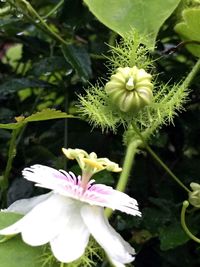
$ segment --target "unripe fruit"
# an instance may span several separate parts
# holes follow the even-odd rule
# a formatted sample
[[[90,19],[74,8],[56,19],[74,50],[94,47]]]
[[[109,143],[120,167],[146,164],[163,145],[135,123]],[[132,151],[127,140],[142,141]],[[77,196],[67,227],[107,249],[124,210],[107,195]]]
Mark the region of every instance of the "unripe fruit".
[[[117,106],[118,106],[121,111],[126,112],[133,111],[131,112],[138,111],[146,105],[150,104],[154,95],[152,93],[153,85],[151,81],[152,76],[143,69],[139,69],[135,66],[131,68],[129,67],[120,68],[117,69],[116,74],[112,75],[110,81],[106,83],[105,88],[106,92],[110,97],[112,102]]]

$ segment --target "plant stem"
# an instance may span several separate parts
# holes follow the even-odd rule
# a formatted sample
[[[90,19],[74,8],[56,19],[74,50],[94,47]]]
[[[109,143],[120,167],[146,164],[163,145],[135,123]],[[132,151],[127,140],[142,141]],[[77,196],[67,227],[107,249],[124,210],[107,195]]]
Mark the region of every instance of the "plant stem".
[[[128,181],[129,175],[132,167],[134,163],[134,159],[136,154],[137,154],[138,148],[141,144],[141,141],[139,140],[132,140],[128,145],[126,151],[123,165],[121,174],[119,178],[118,185],[117,183],[116,190],[118,190],[124,192],[126,188]],[[106,216],[109,217],[111,216],[113,211],[110,209],[106,209]]]
[[[60,267],[64,267],[65,263],[61,262],[60,265]]]
[[[182,82],[182,86],[187,87],[188,87],[198,72],[199,72],[200,68],[200,57],[190,72],[187,76],[183,83]]]
[[[200,239],[193,235],[188,228],[185,221],[185,216],[186,210],[189,205],[189,203],[187,200],[183,202],[181,213],[181,224],[186,234],[193,240],[198,243],[200,243]]]
[[[12,132],[12,134],[10,142],[8,154],[8,158],[6,167],[5,172],[3,176],[3,178],[1,182],[2,191],[4,192],[8,188],[9,182],[9,177],[12,166],[12,163],[14,158],[16,154],[16,139],[21,128],[17,128],[19,129],[14,129]]]
[[[51,29],[45,21],[37,12],[32,6],[30,3],[25,0],[21,0],[22,3],[24,3],[28,11],[38,19],[44,27],[49,33],[52,36],[58,41],[63,44],[66,45],[68,45],[68,43],[61,37],[55,32]]]
[[[61,7],[64,2],[64,0],[60,0],[62,1],[58,2],[58,4],[48,13],[44,16],[43,15],[43,19],[45,19],[52,15],[53,14]]]
[[[133,128],[137,135],[138,135],[145,146],[145,147],[147,150],[152,156],[163,168],[181,187],[189,193],[190,192],[191,192],[180,180],[167,166],[160,158],[150,147],[145,140],[140,132],[134,124],[132,123]]]
[[[130,172],[133,165],[135,156],[138,150],[137,149],[141,142],[140,142],[133,140],[135,141],[130,142],[127,147],[125,156],[122,170],[118,183],[116,187],[117,190],[124,192],[127,184]]]

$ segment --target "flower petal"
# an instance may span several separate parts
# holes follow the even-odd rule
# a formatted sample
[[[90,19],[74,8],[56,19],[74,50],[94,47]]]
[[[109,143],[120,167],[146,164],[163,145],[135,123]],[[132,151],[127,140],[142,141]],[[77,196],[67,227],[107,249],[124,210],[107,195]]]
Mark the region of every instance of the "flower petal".
[[[52,250],[54,255],[59,261],[67,263],[71,262],[77,259],[82,256],[88,243],[90,233],[84,223],[82,218],[80,214],[80,207],[76,207],[73,211],[70,212],[68,219],[66,222],[65,228],[56,237],[50,241],[51,247]]]
[[[64,227],[66,223],[68,216],[68,212],[73,210],[74,206],[74,201],[65,197],[56,194],[52,194],[49,198],[40,203],[28,213],[20,220],[14,224],[0,231],[0,234],[4,235],[8,235],[15,234],[21,232],[24,242],[28,244],[33,246],[37,246],[42,245],[48,242],[58,234]]]
[[[135,250],[119,235],[109,223],[107,219],[104,214],[104,209],[100,207],[86,205],[81,208],[81,214],[85,223],[87,226],[90,232],[99,244],[102,246],[113,263],[123,264],[132,262],[134,259],[133,255],[135,254]]]
[[[77,179],[79,179],[72,173],[68,173],[63,170],[59,171],[53,168],[46,166],[38,164],[34,165],[29,168],[25,168],[22,172],[24,178],[30,181],[37,183],[37,185],[42,187],[44,188],[55,189],[55,191],[61,186],[73,185],[77,183]]]
[[[111,209],[115,210],[116,209],[126,213],[134,216],[136,215],[141,216],[141,212],[139,211],[137,201],[126,194],[122,192],[113,189],[112,187],[101,184],[94,184],[81,196],[80,200],[84,201],[92,205],[94,205],[111,208]]]
[[[21,214],[25,214],[29,211],[33,209],[34,207],[35,206],[41,202],[49,198],[52,193],[51,192],[46,194],[45,194],[28,199],[25,199],[19,200],[10,205],[7,209],[1,211],[4,212],[12,212]],[[21,232],[23,228],[23,226],[26,216],[24,216],[24,217],[15,223],[1,230],[0,231],[0,235],[13,235],[17,234]]]
[[[28,244],[34,246],[42,245],[48,242],[62,231],[65,225],[68,218],[68,213],[72,211],[74,207],[74,202],[70,199],[64,197],[57,194],[52,194],[52,196],[45,201],[36,206],[33,210],[24,217],[22,232],[22,237],[24,241]]]
[[[49,193],[38,196],[33,197],[28,199],[24,199],[18,200],[11,204],[7,209],[3,210],[5,212],[12,212],[16,213],[23,214],[23,215],[27,213],[31,210],[37,205],[41,202],[42,202],[48,198],[49,198],[52,193],[53,192],[49,192]]]

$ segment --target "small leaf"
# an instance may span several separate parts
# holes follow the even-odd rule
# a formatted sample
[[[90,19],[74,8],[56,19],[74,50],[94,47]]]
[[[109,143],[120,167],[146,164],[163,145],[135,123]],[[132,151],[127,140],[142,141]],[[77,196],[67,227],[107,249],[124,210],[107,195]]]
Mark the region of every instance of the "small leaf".
[[[195,41],[198,43],[196,44],[190,44],[186,45],[186,48],[195,56],[200,57],[200,7],[199,9],[191,8],[193,9],[188,9],[183,11],[183,19],[184,21],[177,24],[174,29],[181,37],[184,41]]]
[[[46,109],[31,115],[25,118],[24,121],[25,123],[30,122],[37,121],[41,121],[54,119],[69,118],[73,118],[73,116],[59,110],[51,109]]]
[[[2,211],[0,213],[0,229],[1,229],[8,226],[9,225],[14,223],[18,220],[23,217],[22,215],[14,213]]]
[[[105,25],[119,34],[123,37],[134,28],[141,34],[145,34],[149,36],[149,40],[150,44],[154,46],[156,37],[160,28],[164,22],[171,14],[177,6],[181,0],[166,0],[161,2],[160,0],[147,0],[149,1],[141,0],[116,0],[83,0],[88,6],[91,12]]]
[[[54,56],[50,57],[44,58],[40,60],[33,64],[32,68],[30,71],[31,74],[33,75],[40,76],[43,74],[50,73],[61,70],[69,70],[70,66],[69,65],[63,57],[57,56]]]
[[[52,84],[50,84],[44,81],[32,79],[26,78],[21,78],[19,79],[15,78],[7,81],[0,85],[0,91],[1,95],[5,95],[13,93],[18,91],[22,89],[29,88],[47,88],[52,86]]]
[[[167,226],[160,228],[159,233],[159,238],[161,243],[160,246],[162,250],[167,250],[172,249],[187,242],[190,239],[185,233],[181,226],[180,222],[178,222],[174,221],[174,222]]]
[[[82,47],[71,45],[65,46],[67,45],[63,45],[62,47],[62,51],[65,58],[67,62],[69,62],[72,66],[83,81],[86,81],[91,77],[92,73],[91,67],[91,63],[89,55],[86,50]]]
[[[15,123],[0,124],[0,128],[4,129],[8,129],[13,130],[21,127],[27,123],[30,122],[38,121],[42,121],[54,119],[69,118],[73,118],[75,117],[59,110],[51,109],[46,109],[36,113],[29,116],[24,119],[17,119],[19,120]]]
[[[32,247],[27,245],[22,241],[20,236],[19,235],[2,243],[0,243],[0,257],[1,261],[0,265],[4,267],[25,267],[29,266],[30,267],[38,267],[42,266],[41,257],[43,253],[44,247]],[[0,229],[2,229],[7,226],[8,226],[13,223],[20,219],[22,216],[14,213],[0,212]],[[3,235],[2,238],[3,240]]]
[[[23,126],[23,122],[19,121],[21,122],[12,123],[2,124],[0,124],[0,128],[3,129],[5,129],[14,130]]]

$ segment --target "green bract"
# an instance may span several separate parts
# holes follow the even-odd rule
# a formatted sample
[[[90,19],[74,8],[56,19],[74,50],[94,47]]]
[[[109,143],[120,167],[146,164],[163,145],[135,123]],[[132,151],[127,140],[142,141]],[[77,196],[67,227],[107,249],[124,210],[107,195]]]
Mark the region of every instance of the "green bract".
[[[153,85],[151,81],[152,76],[143,69],[139,69],[135,66],[131,68],[129,67],[120,68],[117,69],[116,74],[112,75],[110,81],[106,83],[105,88],[106,92],[110,97],[112,102],[118,106],[121,111],[126,112],[132,111],[134,112],[139,110],[152,102],[153,95],[152,93]]]

